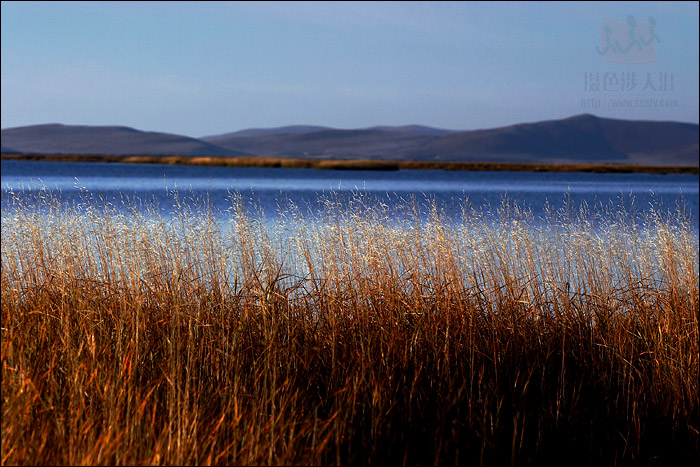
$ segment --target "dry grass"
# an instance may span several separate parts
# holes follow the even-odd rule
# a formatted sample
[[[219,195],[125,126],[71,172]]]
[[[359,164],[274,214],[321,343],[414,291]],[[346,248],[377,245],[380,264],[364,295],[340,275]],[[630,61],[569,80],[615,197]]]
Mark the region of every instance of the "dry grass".
[[[693,464],[699,460],[698,233],[687,220],[650,211],[641,219],[614,207],[603,213],[559,211],[542,223],[505,201],[495,220],[465,205],[463,219],[453,224],[442,217],[439,207],[406,203],[400,217],[383,205],[367,205],[363,196],[327,200],[325,212],[310,218],[288,205],[272,225],[233,198],[229,216],[222,222],[204,207],[179,204],[173,217],[106,204],[63,205],[44,191],[31,203],[9,202],[2,215],[2,464],[386,464],[544,465]]]
[[[602,164],[572,163],[568,164],[546,163],[481,162],[425,161],[366,159],[338,159],[248,156],[235,157],[217,156],[194,157],[173,155],[169,156],[109,155],[74,154],[2,154],[2,160],[26,160],[64,162],[106,162],[151,164],[240,167],[295,168],[329,170],[439,170],[462,171],[516,171],[539,172],[574,172],[607,173],[698,174],[700,170],[699,166],[683,166],[627,164]]]

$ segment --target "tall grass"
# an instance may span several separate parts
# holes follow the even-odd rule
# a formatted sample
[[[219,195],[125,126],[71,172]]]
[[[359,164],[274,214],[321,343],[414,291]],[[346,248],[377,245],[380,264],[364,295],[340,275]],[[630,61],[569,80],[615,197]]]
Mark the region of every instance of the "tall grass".
[[[700,458],[698,239],[697,228],[677,212],[666,215],[652,209],[638,214],[613,206],[605,211],[560,210],[541,220],[507,200],[493,217],[465,203],[460,220],[446,219],[437,204],[404,203],[400,214],[360,196],[328,199],[322,213],[308,216],[291,204],[271,224],[235,196],[224,220],[203,204],[178,202],[173,217],[140,207],[89,202],[73,206],[62,204],[48,192],[40,192],[30,203],[8,192],[2,214],[2,464],[315,464],[614,465],[632,463],[693,464]]]

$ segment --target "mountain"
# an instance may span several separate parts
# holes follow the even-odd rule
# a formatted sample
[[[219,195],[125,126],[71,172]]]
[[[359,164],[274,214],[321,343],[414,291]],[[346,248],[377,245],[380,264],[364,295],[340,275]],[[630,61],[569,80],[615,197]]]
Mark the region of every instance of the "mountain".
[[[93,154],[116,155],[136,155],[227,156],[247,155],[243,152],[225,148],[190,137],[164,133],[142,131],[122,126],[94,126],[47,124],[12,128],[2,130],[2,142],[3,152],[41,153],[48,154]]]
[[[601,119],[590,115],[583,115],[561,120],[555,120],[521,124],[485,130],[463,131],[444,135],[431,141],[422,147],[411,150],[404,157],[415,160],[469,160],[519,162],[565,162],[576,161],[597,162],[604,161],[621,162],[627,159],[626,154],[616,149],[601,130]]]
[[[397,159],[407,149],[418,146],[435,136],[450,133],[452,131],[418,125],[396,126],[376,126],[363,129],[351,129],[347,130],[309,125],[305,126],[290,126],[265,129],[252,129],[218,135],[203,137],[202,140],[228,148],[271,157],[359,158]]]
[[[164,133],[145,132],[126,127],[97,127],[54,125],[42,125],[2,130],[2,152],[48,153],[55,154],[132,154],[155,155],[222,156],[250,155],[271,157],[476,162],[562,163],[584,163],[677,166],[698,166],[699,137],[698,124],[663,121],[645,121],[610,119],[584,114],[562,119],[519,124],[495,128],[464,131],[445,130],[417,125],[399,126],[378,126],[361,129],[336,129],[318,126],[303,125],[272,128],[256,128],[197,139]]]
[[[329,127],[306,125],[294,125],[290,126],[287,126],[271,128],[252,128],[229,133],[201,137],[200,139],[206,141],[214,143],[219,140],[225,140],[229,138],[274,135],[291,134],[308,133],[316,131],[321,131],[330,129]]]
[[[497,162],[603,163],[611,163],[665,165],[698,165],[698,125],[676,122],[634,121],[599,118],[588,113],[564,119],[520,124],[485,130],[455,132],[440,137],[419,148],[407,152],[403,157],[414,160],[455,160]]]
[[[216,144],[220,141],[226,141],[232,138],[280,135],[297,134],[302,134],[336,129],[322,126],[306,125],[293,125],[271,128],[252,128],[229,133],[205,136],[199,139]],[[419,125],[391,126],[381,125],[367,128],[364,130],[373,130],[404,133],[432,135],[438,135],[452,132],[454,130],[448,130]]]
[[[663,165],[698,165],[698,125],[689,123],[607,119],[588,114],[562,119],[520,124],[483,130],[453,131],[413,125],[400,127],[378,126],[360,130],[326,129],[293,133],[276,132],[242,137],[234,133],[206,139],[228,149],[242,151],[264,156],[318,158],[368,158],[388,160],[419,160],[497,162],[607,163]]]
[[[262,156],[275,157],[331,158],[364,158],[395,159],[407,150],[417,147],[435,136],[416,134],[397,131],[388,131],[377,129],[359,129],[353,130],[323,129],[323,130],[301,133],[275,134],[252,136],[235,136],[207,138],[207,141],[212,142],[229,149],[248,152]]]
[[[698,165],[699,150],[698,125],[694,124],[663,121],[643,121],[631,122],[623,120],[604,119],[601,123],[603,134],[612,142],[615,149],[628,155],[641,163],[650,163],[662,158],[667,165]]]
[[[391,126],[381,125],[368,128],[368,129],[372,129],[384,131],[391,131],[395,132],[415,134],[432,135],[441,135],[451,133],[455,130],[449,130],[419,125]]]

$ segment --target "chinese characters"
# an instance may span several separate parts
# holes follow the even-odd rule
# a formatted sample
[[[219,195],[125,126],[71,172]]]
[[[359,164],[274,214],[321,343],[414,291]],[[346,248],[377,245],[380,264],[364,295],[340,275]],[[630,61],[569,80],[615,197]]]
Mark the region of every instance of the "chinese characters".
[[[673,73],[664,72],[652,73],[648,72],[638,74],[634,72],[584,72],[584,91],[591,92],[646,92],[650,91],[655,92],[666,92],[674,90],[674,77]]]

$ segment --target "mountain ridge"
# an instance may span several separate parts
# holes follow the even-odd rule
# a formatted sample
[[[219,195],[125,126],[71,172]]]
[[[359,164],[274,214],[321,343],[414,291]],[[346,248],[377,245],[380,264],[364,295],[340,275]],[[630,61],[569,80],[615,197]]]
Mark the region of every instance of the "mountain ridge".
[[[224,156],[241,156],[250,154],[225,148],[195,138],[174,134],[139,130],[126,126],[105,126],[69,125],[52,123],[2,129],[2,142],[3,152],[9,152],[3,149],[7,147],[23,153],[128,155],[154,155],[159,156],[172,155],[205,156],[215,155]]]
[[[588,114],[580,114],[565,118],[515,124],[501,127],[472,130],[447,130],[420,125],[389,126],[381,125],[356,129],[342,129],[313,125],[294,125],[270,128],[253,128],[199,138],[195,138],[167,133],[147,132],[124,126],[97,126],[50,124],[2,129],[2,152],[46,153],[208,156],[246,156],[323,159],[359,159],[464,162],[579,163],[666,165],[698,165],[698,124],[668,121],[610,119]]]

